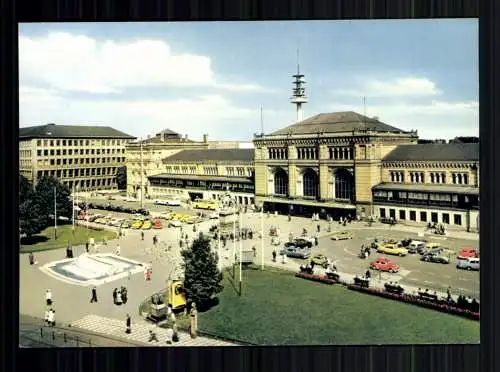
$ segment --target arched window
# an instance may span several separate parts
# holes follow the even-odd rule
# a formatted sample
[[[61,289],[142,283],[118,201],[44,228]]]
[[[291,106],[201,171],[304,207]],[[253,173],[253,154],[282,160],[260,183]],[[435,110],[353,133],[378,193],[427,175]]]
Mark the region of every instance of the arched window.
[[[282,169],[280,168],[275,172],[274,177],[274,194],[277,195],[288,195],[288,176],[286,172]]]
[[[342,168],[335,171],[335,198],[337,199],[354,200],[354,178],[352,174],[347,170]]]
[[[456,184],[457,183],[456,178],[456,174],[452,174],[452,180],[453,184]]]
[[[390,172],[391,180],[391,182],[395,182],[395,172]]]
[[[464,184],[468,184],[468,176],[467,174],[463,174],[463,182]]]
[[[319,193],[319,181],[317,173],[311,169],[306,169],[303,174],[303,195],[309,197],[317,197]]]
[[[457,174],[458,184],[462,184],[462,174],[458,173],[460,174]]]
[[[434,173],[430,173],[430,175],[431,183],[435,183]],[[438,183],[437,180],[436,183]]]

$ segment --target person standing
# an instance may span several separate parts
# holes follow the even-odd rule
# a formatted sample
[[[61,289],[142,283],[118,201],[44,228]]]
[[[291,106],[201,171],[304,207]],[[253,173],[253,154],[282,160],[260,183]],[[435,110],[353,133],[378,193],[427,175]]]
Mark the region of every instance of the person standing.
[[[126,333],[129,334],[131,333],[131,318],[129,314],[127,314],[126,317]]]
[[[89,242],[86,242],[86,253],[89,253]]]
[[[55,310],[51,309],[49,311],[49,320],[48,322],[50,327],[54,327],[56,323],[55,318]]]
[[[98,302],[97,297],[97,291],[95,285],[92,289],[92,293],[90,303]]]
[[[47,306],[51,306],[53,302],[52,293],[50,289],[49,288],[46,292],[46,304]]]
[[[116,288],[114,288],[113,293],[113,304],[115,304],[116,306],[117,302],[117,297],[118,289]]]
[[[154,342],[152,341],[158,342],[157,333],[157,326],[155,322],[151,327],[149,331],[149,338],[148,342]]]
[[[48,326],[49,325],[50,311],[51,310],[47,309],[46,308],[44,316],[45,324]]]
[[[32,265],[34,264],[34,256],[32,252],[30,252],[29,255],[29,264]]]
[[[141,240],[144,240],[144,231],[141,231]]]

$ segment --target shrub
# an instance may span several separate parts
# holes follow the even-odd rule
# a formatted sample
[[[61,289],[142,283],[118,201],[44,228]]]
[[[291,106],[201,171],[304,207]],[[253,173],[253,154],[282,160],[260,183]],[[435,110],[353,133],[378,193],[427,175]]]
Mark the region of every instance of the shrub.
[[[302,273],[296,273],[296,275],[294,276],[301,278],[313,281],[319,282],[330,285],[337,283],[337,281],[333,279],[329,279],[326,275],[318,275]]]
[[[368,288],[359,286],[359,285],[350,284],[346,286],[349,289],[374,295],[407,303],[455,315],[466,317],[473,320],[480,320],[480,313],[472,312],[471,311],[459,308],[448,303],[438,302],[434,302],[420,298],[419,296],[408,294],[399,294],[388,292],[379,288]]]

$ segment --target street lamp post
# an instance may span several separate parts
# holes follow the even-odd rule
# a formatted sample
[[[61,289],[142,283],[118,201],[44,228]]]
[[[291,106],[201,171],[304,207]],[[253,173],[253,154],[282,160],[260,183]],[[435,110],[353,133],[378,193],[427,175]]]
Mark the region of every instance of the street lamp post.
[[[57,239],[57,206],[56,208],[57,202],[57,194],[56,187],[54,187],[54,238]]]
[[[239,294],[241,297],[242,293],[242,252],[243,252],[241,232],[242,230],[242,215],[240,211],[239,212],[239,252],[240,250],[239,257]]]
[[[261,270],[264,270],[264,215],[262,209],[260,213],[261,225]]]
[[[140,143],[140,170],[141,174],[140,175],[141,184],[140,188],[141,192],[141,197],[140,201],[141,205],[141,209],[145,208],[144,207],[144,186],[143,175],[144,171],[143,166],[144,168],[143,161],[143,143],[142,138],[141,136]]]

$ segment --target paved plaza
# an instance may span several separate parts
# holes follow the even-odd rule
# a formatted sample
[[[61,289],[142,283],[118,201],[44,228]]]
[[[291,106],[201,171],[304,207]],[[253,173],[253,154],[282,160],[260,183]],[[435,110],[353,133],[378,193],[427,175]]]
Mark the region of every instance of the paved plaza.
[[[144,231],[145,238],[141,241],[141,230],[127,230],[126,235],[99,247],[99,253],[114,253],[119,243],[122,256],[142,262],[151,263],[153,268],[152,281],[146,282],[142,273],[99,285],[97,289],[98,303],[90,303],[91,287],[78,286],[61,281],[42,272],[39,267],[47,263],[63,259],[65,255],[65,249],[54,250],[36,253],[37,266],[29,266],[27,255],[20,255],[20,313],[41,318],[45,309],[45,290],[52,289],[57,322],[71,325],[95,332],[119,334],[124,330],[126,313],[131,315],[133,324],[148,327],[138,311],[141,302],[150,295],[163,289],[168,276],[180,261],[179,241],[181,232],[180,228],[165,228],[161,230]],[[286,216],[264,215],[264,263],[290,270],[297,271],[300,261],[289,259],[286,264],[272,262],[272,251],[280,249],[270,245],[269,228],[276,225],[281,231],[281,238],[286,241],[290,232],[297,236],[305,228],[314,235],[316,226],[320,225],[319,245],[313,248],[313,254],[322,253],[336,260],[341,279],[349,281],[355,274],[364,274],[370,261],[357,258],[361,243],[367,243],[374,238],[389,238],[416,237],[422,228],[398,225],[391,227],[377,223],[370,227],[361,222],[354,222],[345,227],[333,222],[331,231],[350,230],[354,236],[353,240],[331,241],[327,222],[295,217],[289,222]],[[427,288],[443,293],[450,284],[454,293],[479,297],[479,273],[456,270],[453,259],[449,265],[422,263],[416,255],[405,257],[390,257],[403,268],[399,274],[383,274],[374,278],[374,285],[381,285],[388,280],[397,281],[410,291],[418,287]],[[242,218],[243,227],[249,227],[255,232],[253,240],[242,240],[242,248],[249,251],[254,245],[257,251],[256,264],[262,263],[260,232],[261,228],[261,214],[246,213]],[[426,236],[427,240],[438,241],[456,251],[462,246],[478,247],[478,234],[452,231],[448,237]],[[113,305],[112,290],[123,285],[128,288],[128,303],[120,306]],[[230,266],[233,248],[238,252],[240,245],[228,242],[222,253],[223,266]],[[192,231],[193,225],[184,225],[181,233],[188,234],[190,242],[199,234]],[[217,220],[209,220],[198,224],[198,230],[207,232],[210,226],[217,224]],[[146,329],[138,328],[136,341],[140,342],[144,340]],[[85,252],[85,246],[73,247],[75,257]],[[155,249],[151,240],[156,234],[160,242]],[[218,249],[216,240],[212,240],[214,249]]]

